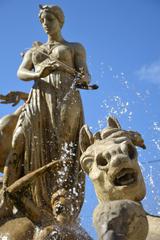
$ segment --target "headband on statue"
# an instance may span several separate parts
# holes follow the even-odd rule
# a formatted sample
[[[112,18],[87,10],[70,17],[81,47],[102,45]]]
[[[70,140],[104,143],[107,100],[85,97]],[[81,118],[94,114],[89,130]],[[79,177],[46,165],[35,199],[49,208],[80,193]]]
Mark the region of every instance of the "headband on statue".
[[[52,14],[56,17],[59,22],[61,27],[63,26],[64,22],[64,14],[62,10],[59,6],[53,5],[39,5],[40,10],[39,13],[39,17],[41,20],[41,15],[43,12],[47,12]]]

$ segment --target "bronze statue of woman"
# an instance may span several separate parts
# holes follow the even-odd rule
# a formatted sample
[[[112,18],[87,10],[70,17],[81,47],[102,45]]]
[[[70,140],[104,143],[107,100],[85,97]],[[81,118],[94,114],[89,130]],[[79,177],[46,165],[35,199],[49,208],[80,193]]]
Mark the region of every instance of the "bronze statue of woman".
[[[38,207],[43,208],[51,209],[50,200],[52,194],[62,187],[75,194],[77,203],[77,215],[83,202],[84,182],[84,176],[80,169],[79,160],[79,145],[78,141],[79,135],[79,131],[84,122],[83,115],[83,108],[79,91],[75,89],[76,77],[78,75],[78,84],[88,84],[89,80],[89,75],[86,63],[85,51],[82,45],[78,43],[72,43],[65,40],[61,34],[61,30],[64,23],[64,15],[62,9],[57,6],[51,6],[45,5],[40,7],[39,17],[43,28],[48,37],[47,42],[43,44],[35,43],[30,50],[25,53],[22,63],[18,70],[18,76],[21,80],[28,81],[34,80],[34,84],[30,93],[29,98],[23,109],[18,121],[16,128],[13,135],[12,146],[12,150],[8,158],[4,171],[4,188],[22,176],[49,163],[58,159],[68,158],[73,160],[71,165],[66,165],[63,172],[58,172],[51,171],[38,179],[33,185],[29,191],[32,199]]]

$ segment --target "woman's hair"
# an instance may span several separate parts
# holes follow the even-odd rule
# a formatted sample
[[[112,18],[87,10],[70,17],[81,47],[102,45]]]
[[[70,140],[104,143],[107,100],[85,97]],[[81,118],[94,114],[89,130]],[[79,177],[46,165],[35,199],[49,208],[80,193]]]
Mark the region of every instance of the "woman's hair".
[[[52,14],[56,17],[59,22],[61,29],[64,23],[64,14],[62,10],[59,6],[53,5],[55,6],[45,5],[39,5],[40,10],[39,15],[40,21],[41,19],[41,15],[43,12],[47,12]]]
[[[52,194],[51,201],[51,205],[54,205],[54,202],[61,197],[67,198],[68,194],[66,190],[63,188],[56,191],[56,192]]]

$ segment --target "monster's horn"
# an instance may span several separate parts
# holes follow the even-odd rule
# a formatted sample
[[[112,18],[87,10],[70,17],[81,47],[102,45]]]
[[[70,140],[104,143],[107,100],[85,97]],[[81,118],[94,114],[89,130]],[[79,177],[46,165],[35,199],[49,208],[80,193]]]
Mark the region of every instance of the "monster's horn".
[[[121,126],[119,122],[115,117],[111,116],[109,116],[107,120],[108,124],[108,127],[112,128],[116,128],[121,129]]]
[[[39,4],[39,8],[42,9],[43,9],[43,5]]]

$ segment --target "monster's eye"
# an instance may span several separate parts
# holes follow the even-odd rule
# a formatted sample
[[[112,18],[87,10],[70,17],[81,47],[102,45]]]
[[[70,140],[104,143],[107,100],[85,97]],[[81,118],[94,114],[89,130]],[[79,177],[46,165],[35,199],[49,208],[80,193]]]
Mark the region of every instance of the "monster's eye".
[[[84,158],[81,163],[83,169],[88,175],[91,170],[93,163],[93,158],[89,157],[85,158]]]
[[[111,155],[108,151],[106,155],[107,156],[105,156],[107,160],[111,160]]]
[[[137,154],[137,152],[134,146],[130,144],[127,145],[129,158],[132,159],[136,158]]]
[[[132,143],[128,142],[124,142],[121,147],[122,152],[129,156],[130,159],[135,159],[137,155],[137,152],[135,147]]]
[[[108,163],[107,159],[102,156],[98,156],[96,160],[97,164],[98,167],[102,168],[106,167]]]

